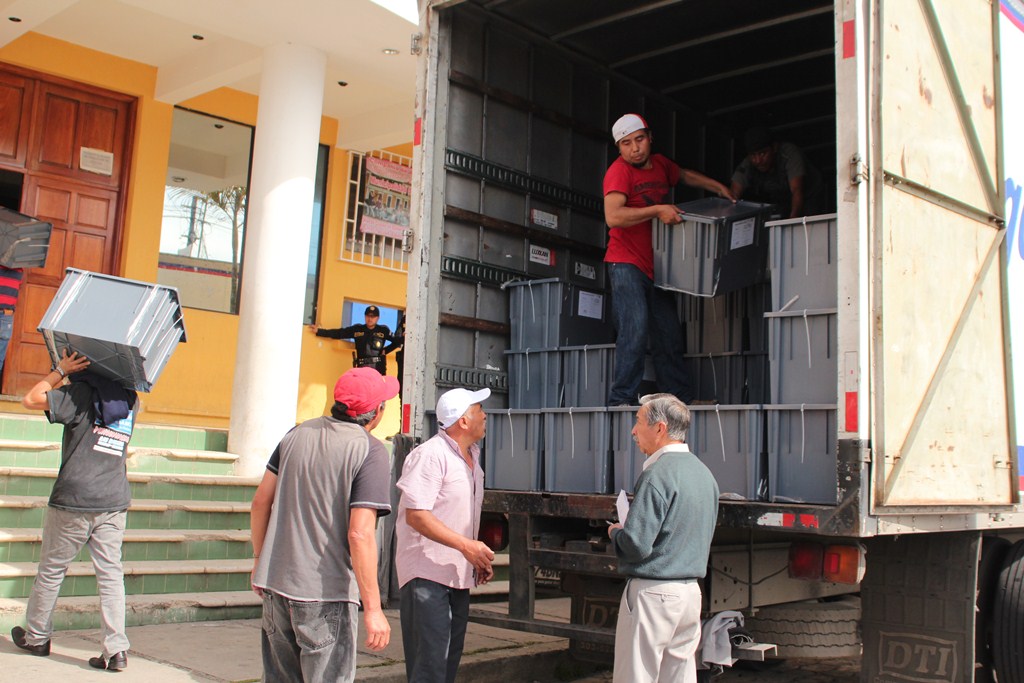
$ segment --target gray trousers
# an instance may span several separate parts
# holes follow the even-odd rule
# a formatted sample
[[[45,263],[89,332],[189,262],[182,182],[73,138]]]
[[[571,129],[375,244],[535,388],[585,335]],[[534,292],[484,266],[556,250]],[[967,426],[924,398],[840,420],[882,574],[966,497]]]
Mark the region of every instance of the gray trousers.
[[[466,589],[454,589],[423,578],[414,578],[401,588],[400,615],[408,683],[454,683],[463,652],[470,602],[470,591]]]
[[[338,601],[321,601],[309,602],[292,600],[265,590],[263,594],[263,608],[261,646],[264,671],[262,680],[266,683],[349,683],[355,680],[356,670],[359,606],[354,603]]]
[[[95,513],[72,511],[49,507],[46,512],[40,560],[27,608],[26,619],[26,642],[31,645],[44,644],[52,635],[52,612],[69,565],[84,546],[88,545],[95,572],[100,604],[103,653],[106,658],[129,649],[129,642],[125,632],[125,595],[121,551],[127,511]]]

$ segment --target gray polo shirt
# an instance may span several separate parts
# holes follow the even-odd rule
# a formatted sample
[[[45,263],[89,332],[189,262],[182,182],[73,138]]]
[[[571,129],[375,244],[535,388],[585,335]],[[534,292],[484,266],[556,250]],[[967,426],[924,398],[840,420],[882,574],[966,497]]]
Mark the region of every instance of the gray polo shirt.
[[[359,593],[352,566],[348,540],[350,509],[354,507],[375,508],[380,516],[390,513],[390,465],[386,447],[360,426],[330,417],[320,417],[302,423],[286,435],[271,458],[268,469],[278,475],[277,486],[266,537],[253,579],[254,585],[293,600],[359,602]]]

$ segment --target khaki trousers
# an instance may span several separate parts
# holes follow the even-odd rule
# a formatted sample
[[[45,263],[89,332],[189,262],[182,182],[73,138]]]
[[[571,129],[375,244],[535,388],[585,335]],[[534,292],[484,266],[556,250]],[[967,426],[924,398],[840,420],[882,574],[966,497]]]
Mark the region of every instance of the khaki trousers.
[[[659,580],[632,578],[627,583],[622,595],[616,629],[613,683],[696,683],[696,652],[700,638],[701,592],[696,580]]]

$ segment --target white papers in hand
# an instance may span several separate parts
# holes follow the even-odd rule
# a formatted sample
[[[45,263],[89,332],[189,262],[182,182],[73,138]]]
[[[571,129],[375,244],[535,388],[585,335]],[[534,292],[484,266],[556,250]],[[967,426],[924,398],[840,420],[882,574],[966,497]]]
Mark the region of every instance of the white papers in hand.
[[[616,502],[616,506],[619,522],[620,524],[624,524],[630,509],[630,505],[625,490],[620,490]]]

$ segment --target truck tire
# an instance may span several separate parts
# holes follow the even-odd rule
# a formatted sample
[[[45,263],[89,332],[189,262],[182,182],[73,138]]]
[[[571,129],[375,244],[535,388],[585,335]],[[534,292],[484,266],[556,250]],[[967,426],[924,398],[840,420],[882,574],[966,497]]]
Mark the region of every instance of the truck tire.
[[[745,618],[745,627],[754,637],[755,641],[777,644],[779,658],[828,658],[854,656],[861,654],[862,644],[860,632],[861,602],[859,597],[846,597],[833,601],[809,601],[772,606],[759,609],[754,617]]]
[[[991,654],[998,683],[1024,683],[1024,541],[1018,541],[1007,552],[1000,571],[994,598],[991,643]]]
[[[992,635],[994,620],[994,607],[996,590],[1004,560],[1011,543],[1005,539],[998,537],[984,537],[979,561],[976,600],[975,639],[975,683],[996,683],[993,667],[992,644]]]

